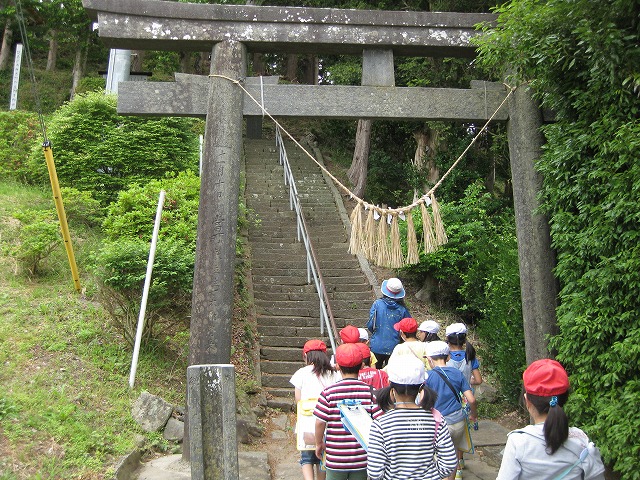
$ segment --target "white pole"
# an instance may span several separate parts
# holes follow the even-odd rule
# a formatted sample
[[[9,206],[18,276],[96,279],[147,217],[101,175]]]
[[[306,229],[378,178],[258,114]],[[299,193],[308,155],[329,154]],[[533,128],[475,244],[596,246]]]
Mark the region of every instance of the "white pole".
[[[202,169],[203,151],[203,146],[204,142],[203,135],[199,135],[199,175],[203,174],[202,173]]]
[[[12,83],[10,98],[10,103],[9,110],[14,110],[17,108],[17,104],[19,81],[23,47],[19,42],[16,46]]]
[[[136,374],[138,359],[144,324],[144,320],[154,261],[162,210],[165,198],[165,191],[161,190],[160,192],[156,215],[147,268],[141,304],[138,321],[134,349],[129,380],[129,386],[133,389]]]

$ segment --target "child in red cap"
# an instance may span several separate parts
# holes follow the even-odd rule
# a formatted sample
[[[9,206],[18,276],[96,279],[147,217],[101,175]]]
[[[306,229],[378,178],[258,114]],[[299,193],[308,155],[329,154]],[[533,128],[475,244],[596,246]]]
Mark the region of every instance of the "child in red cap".
[[[343,378],[321,392],[314,413],[316,420],[316,456],[321,459],[326,453],[326,480],[344,479],[367,480],[367,453],[358,441],[343,425],[338,404],[343,401],[359,401],[374,419],[383,413],[376,401],[375,396],[371,387],[358,379],[358,374],[363,361],[363,355],[357,344],[345,343],[336,348],[335,359]]]
[[[598,450],[583,431],[575,427],[569,427],[568,419],[562,407],[568,399],[569,382],[568,375],[560,363],[550,358],[534,361],[523,373],[525,403],[534,424],[509,433],[497,480],[520,480],[539,478],[573,480],[581,479],[590,480],[604,480],[604,467]]]
[[[371,353],[369,347],[364,343],[357,343],[358,348],[361,350],[363,357],[363,364],[358,375],[358,379],[368,384],[375,390],[380,389],[389,385],[389,378],[387,373],[383,370],[381,370],[371,367]]]
[[[417,337],[418,323],[414,318],[408,317],[393,325],[394,329],[399,332],[402,342],[394,347],[389,361],[393,358],[409,355],[419,359],[424,365],[427,370],[431,368],[428,362],[426,353],[427,349],[427,343],[419,341]]]
[[[332,368],[325,343],[321,340],[313,339],[306,342],[303,348],[303,359],[306,365],[295,372],[289,381],[295,387],[295,401],[317,399],[325,388],[333,384],[341,378],[340,374]],[[300,462],[304,480],[314,480],[314,464],[318,480],[324,479],[324,472],[319,471],[319,461],[313,450],[302,450]],[[300,426],[296,425],[296,432]]]

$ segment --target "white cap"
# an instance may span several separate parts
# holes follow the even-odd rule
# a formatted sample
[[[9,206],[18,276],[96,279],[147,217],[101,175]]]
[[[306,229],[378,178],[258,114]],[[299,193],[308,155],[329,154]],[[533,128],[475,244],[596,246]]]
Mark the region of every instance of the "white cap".
[[[431,357],[447,355],[449,354],[449,347],[447,343],[442,341],[434,341],[430,342],[427,342],[426,353],[428,357]]]
[[[426,320],[428,321],[424,321],[419,325],[418,330],[429,333],[438,333],[440,328],[439,324],[436,321],[432,320]]]
[[[366,341],[369,339],[369,335],[367,330],[364,328],[358,328],[359,334],[359,339],[362,341]]]
[[[447,336],[453,334],[463,334],[467,333],[467,329],[465,325],[462,323],[455,323],[446,327],[446,328],[445,332]]]
[[[389,381],[401,385],[418,385],[423,383],[426,378],[424,363],[416,357],[412,355],[399,355],[391,357],[386,367],[385,368],[389,378]]]

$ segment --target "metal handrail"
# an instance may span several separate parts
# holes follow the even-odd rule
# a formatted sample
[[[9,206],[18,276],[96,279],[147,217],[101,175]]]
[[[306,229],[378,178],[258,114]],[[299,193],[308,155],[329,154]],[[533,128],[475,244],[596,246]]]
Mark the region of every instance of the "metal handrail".
[[[289,197],[291,210],[295,210],[297,219],[297,241],[302,241],[305,246],[307,262],[307,283],[310,284],[313,277],[320,304],[320,328],[321,334],[324,334],[324,328],[326,326],[331,346],[334,352],[336,348],[335,340],[338,336],[338,333],[323,279],[320,270],[318,261],[314,251],[312,243],[308,233],[308,228],[303,213],[297,189],[279,126],[276,130],[276,143],[279,153],[279,162],[283,167],[285,185],[289,185]]]

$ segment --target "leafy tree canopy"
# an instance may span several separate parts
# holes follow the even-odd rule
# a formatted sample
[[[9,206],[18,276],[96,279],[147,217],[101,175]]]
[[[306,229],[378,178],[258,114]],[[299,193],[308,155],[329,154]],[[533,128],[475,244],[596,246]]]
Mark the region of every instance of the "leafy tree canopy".
[[[556,273],[561,284],[560,303],[557,313],[560,333],[551,343],[558,357],[569,369],[574,393],[566,409],[574,421],[583,426],[599,445],[605,457],[624,478],[640,479],[636,460],[640,455],[640,446],[635,438],[640,428],[640,417],[628,405],[640,402],[640,332],[636,315],[640,308],[640,208],[637,202],[640,182],[640,124],[639,120],[640,62],[639,3],[632,0],[613,0],[598,2],[586,0],[552,0],[545,2],[530,0],[514,0],[496,10],[500,15],[496,28],[485,28],[486,36],[480,42],[481,61],[499,75],[506,64],[510,67],[509,81],[515,84],[528,83],[544,106],[553,109],[558,121],[543,128],[548,142],[538,166],[544,177],[543,198],[545,211],[550,217],[552,241],[558,255]]]

